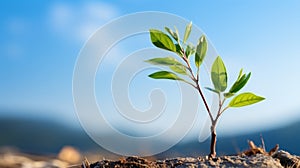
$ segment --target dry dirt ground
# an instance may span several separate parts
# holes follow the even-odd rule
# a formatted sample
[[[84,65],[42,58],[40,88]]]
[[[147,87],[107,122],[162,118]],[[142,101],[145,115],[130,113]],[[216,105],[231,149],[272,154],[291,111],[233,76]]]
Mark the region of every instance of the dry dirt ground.
[[[218,167],[222,168],[229,167],[242,167],[277,168],[287,167],[290,168],[300,168],[300,157],[298,156],[292,155],[287,152],[283,151],[278,151],[279,147],[278,143],[274,148],[269,151],[265,150],[263,139],[262,140],[262,146],[256,146],[253,141],[248,141],[249,149],[245,151],[238,155],[227,156],[223,156],[215,158],[204,157],[192,158],[177,158],[161,160],[150,161],[142,158],[136,157],[129,157],[120,159],[116,161],[102,160],[98,162],[90,164],[86,158],[82,163],[81,167],[86,168],[101,168],[108,167],[106,168],[115,167],[126,167],[130,168],[134,167],[138,167],[149,168],[147,167],[156,168],[164,168],[183,167],[187,167],[191,168],[196,167],[206,168],[213,167]]]
[[[0,155],[0,167],[3,168],[71,168],[171,168],[175,167],[182,168],[187,167],[191,168],[196,167],[204,168],[213,167],[248,167],[277,168],[287,167],[288,168],[300,168],[300,157],[298,156],[292,155],[287,152],[283,151],[279,151],[272,156],[267,156],[263,154],[257,154],[250,156],[243,155],[229,156],[222,156],[215,159],[210,159],[207,157],[189,158],[191,157],[183,158],[176,158],[161,160],[148,160],[144,158],[136,157],[131,157],[123,158],[116,160],[106,160],[104,159],[94,163],[90,163],[85,159],[76,163],[69,161],[56,157],[35,157],[28,155],[20,155],[4,154]]]
[[[90,162],[82,156],[77,150],[71,147],[64,147],[57,156],[48,157],[29,155],[18,153],[0,153],[0,168],[71,168],[140,168],[171,168],[176,167],[180,168],[187,167],[191,168],[196,167],[208,168],[209,167],[252,167],[279,168],[285,167],[292,168],[300,168],[300,157],[298,156],[292,155],[285,151],[274,151],[267,152],[261,148],[254,145],[248,150],[238,155],[228,156],[221,156],[214,159],[211,159],[207,157],[202,157],[194,158],[188,157],[184,158],[180,157],[162,160],[147,159],[138,157],[130,157],[111,160],[102,159],[100,161],[88,163]]]
[[[208,157],[190,158],[176,158],[163,160],[149,161],[145,159],[136,157],[129,157],[125,158],[115,161],[106,160],[102,160],[98,162],[90,164],[86,160],[80,167],[89,168],[109,168],[113,167],[136,168],[170,168],[175,167],[182,168],[187,167],[191,168],[198,167],[202,168],[217,167],[223,168],[228,167],[237,167],[241,168],[246,167],[277,168],[287,167],[296,168],[300,167],[299,157],[292,155],[284,151],[280,151],[272,156],[267,156],[263,154],[256,154],[252,156],[240,155],[242,156],[222,156],[215,159],[209,159]]]

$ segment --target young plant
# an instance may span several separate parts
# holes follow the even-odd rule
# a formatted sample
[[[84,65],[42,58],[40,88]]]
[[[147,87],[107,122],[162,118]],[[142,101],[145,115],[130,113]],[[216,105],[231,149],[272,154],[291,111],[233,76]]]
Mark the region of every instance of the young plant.
[[[210,152],[209,156],[212,158],[216,157],[216,142],[217,138],[216,127],[218,121],[220,117],[224,112],[226,110],[231,107],[240,107],[250,105],[264,100],[265,99],[250,92],[247,92],[236,95],[247,83],[252,73],[244,74],[242,68],[236,80],[229,90],[227,92],[227,73],[225,65],[220,56],[216,58],[211,68],[211,80],[213,84],[213,88],[209,87],[204,88],[218,95],[219,102],[217,114],[214,117],[200,86],[200,68],[206,55],[208,44],[205,36],[203,34],[199,39],[198,43],[195,47],[192,43],[186,43],[192,30],[192,22],[186,26],[184,35],[182,40],[181,40],[176,26],[174,31],[167,27],[165,29],[167,33],[154,29],[150,29],[150,38],[153,45],[161,49],[167,50],[179,56],[178,58],[171,57],[155,58],[145,61],[154,65],[167,66],[171,71],[159,71],[149,75],[150,78],[176,80],[184,82],[190,85],[197,90],[205,106],[211,122],[211,139]],[[191,56],[194,56],[194,61],[196,72],[192,69],[190,60]],[[225,106],[225,101],[230,98],[232,98],[230,102]],[[181,61],[177,59],[177,58],[181,59]]]

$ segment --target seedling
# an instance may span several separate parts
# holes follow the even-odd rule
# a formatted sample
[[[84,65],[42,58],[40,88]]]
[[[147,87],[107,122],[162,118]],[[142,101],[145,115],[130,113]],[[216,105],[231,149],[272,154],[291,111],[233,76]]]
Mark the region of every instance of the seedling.
[[[150,78],[157,79],[165,79],[182,81],[190,85],[197,90],[205,106],[211,122],[211,139],[210,152],[209,156],[212,158],[216,157],[216,142],[217,138],[216,127],[218,121],[220,117],[224,112],[226,110],[231,107],[233,108],[247,106],[261,101],[265,99],[250,92],[247,92],[236,95],[247,83],[252,73],[245,74],[242,69],[241,69],[237,78],[229,90],[226,91],[227,87],[227,73],[225,65],[220,56],[217,57],[213,63],[211,69],[211,80],[213,84],[213,87],[205,87],[207,90],[217,94],[219,102],[218,110],[215,116],[213,116],[206,99],[202,91],[202,88],[200,84],[200,68],[206,56],[208,45],[205,35],[202,35],[199,39],[198,43],[195,47],[192,43],[186,43],[192,30],[192,22],[186,26],[186,27],[183,39],[181,40],[177,29],[173,30],[167,27],[165,27],[166,34],[162,31],[154,29],[150,29],[150,38],[153,45],[161,49],[167,50],[175,54],[180,57],[171,57],[155,58],[147,60],[146,62],[156,65],[169,67],[170,71],[158,71],[149,75]],[[196,71],[191,67],[191,57],[194,56],[194,63]],[[225,107],[225,101],[231,99],[229,103]]]

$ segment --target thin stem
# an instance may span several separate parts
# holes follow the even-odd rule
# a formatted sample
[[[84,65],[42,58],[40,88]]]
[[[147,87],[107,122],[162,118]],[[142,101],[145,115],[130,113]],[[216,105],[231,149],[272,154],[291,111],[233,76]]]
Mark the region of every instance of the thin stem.
[[[214,121],[214,120],[208,105],[205,98],[203,93],[202,92],[198,82],[196,82],[197,87],[196,88],[198,91],[203,101],[207,111],[210,117],[212,124]]]
[[[221,97],[220,93],[218,93],[219,106],[219,110],[220,110],[221,106],[222,106]],[[218,112],[219,112],[219,111],[218,111]]]
[[[191,75],[188,76],[196,83],[197,81],[197,79],[195,78],[193,73],[189,62],[188,59],[184,58],[185,63],[186,61],[188,71],[189,71]]]
[[[198,67],[197,70],[196,79],[199,80],[199,75],[200,67]]]
[[[220,115],[226,110],[230,107],[228,106],[224,108],[220,113]]]
[[[185,80],[182,81],[190,85],[194,88],[196,88],[196,86],[190,82],[189,82]]]
[[[221,103],[219,105],[219,109],[217,115],[215,119],[216,124],[217,122],[217,121],[224,111],[228,109],[230,107],[228,106],[223,109],[222,110],[222,106],[223,106],[226,99],[224,98],[221,102],[220,100]]]
[[[216,143],[217,139],[216,128],[218,120],[224,110],[226,110],[226,108],[222,110],[222,107],[225,101],[225,97],[221,102],[221,95],[222,94],[218,93],[219,103],[219,107],[217,115],[215,119],[213,121],[212,119],[211,132],[211,139],[210,152],[209,157],[211,158],[215,158],[216,156]]]
[[[186,62],[188,71],[191,73],[191,79],[196,83],[196,87],[195,87],[196,89],[199,93],[203,102],[204,102],[205,107],[208,113],[212,123],[214,120],[209,108],[209,107],[205,98],[204,94],[203,94],[199,84],[198,72],[197,75],[197,79],[194,75],[190,65],[189,61],[186,57],[185,52],[183,52],[183,57],[182,57],[185,62]]]
[[[187,68],[191,75],[190,78],[194,81],[196,85],[196,89],[199,93],[207,111],[211,121],[211,138],[210,155],[208,155],[212,158],[215,158],[216,156],[216,136],[217,138],[216,129],[216,124],[219,117],[220,113],[219,113],[222,106],[224,102],[223,100],[222,104],[220,101],[219,105],[220,105],[218,114],[214,121],[214,119],[208,105],[203,93],[202,92],[202,91],[199,84],[199,67],[197,70],[196,77],[195,77],[191,67],[190,64],[190,63],[183,49],[181,47],[181,49],[183,52],[183,59],[186,63],[187,64]],[[219,100],[220,98],[220,93],[219,95]],[[192,86],[194,85],[192,84],[191,84]]]
[[[190,74],[186,74],[187,76],[195,82],[196,82],[193,78],[191,69],[187,68],[189,67],[184,65],[184,67],[188,70]]]
[[[217,136],[215,128],[215,126],[212,126],[211,129],[211,137],[210,152],[209,157],[211,158],[215,158],[216,156],[216,146]]]
[[[223,98],[222,102],[220,98],[219,97],[220,103],[220,108],[218,114],[220,113],[222,113],[223,109],[222,111],[221,109],[223,106],[226,99],[227,98]],[[221,115],[222,114],[220,114],[220,115]]]

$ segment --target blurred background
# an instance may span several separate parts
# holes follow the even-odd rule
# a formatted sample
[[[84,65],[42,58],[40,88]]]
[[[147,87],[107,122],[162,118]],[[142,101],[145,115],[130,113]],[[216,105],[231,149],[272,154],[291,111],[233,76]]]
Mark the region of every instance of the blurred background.
[[[100,27],[111,20],[130,13],[146,11],[159,11],[173,13],[191,21],[203,30],[224,60],[229,72],[229,81],[235,80],[240,68],[243,67],[246,72],[252,71],[252,77],[244,91],[252,91],[267,98],[264,102],[241,109],[231,109],[223,115],[218,128],[219,135],[218,150],[221,154],[237,153],[247,148],[247,140],[251,139],[260,144],[260,135],[263,136],[268,149],[278,144],[284,149],[295,154],[300,154],[300,147],[298,143],[300,139],[300,110],[299,95],[300,49],[299,45],[300,33],[300,1],[292,0],[283,2],[279,0],[251,0],[243,1],[225,0],[214,2],[206,0],[202,1],[168,1],[148,0],[140,1],[136,0],[124,1],[119,0],[113,1],[40,1],[36,0],[28,1],[11,0],[0,2],[0,93],[0,149],[10,147],[26,152],[40,154],[56,154],[64,145],[71,145],[82,151],[104,151],[89,138],[80,125],[73,105],[72,88],[72,81],[73,71],[79,51],[91,35]],[[201,143],[197,141],[198,134],[196,125],[187,138],[173,148],[166,152],[165,155],[195,155],[208,153],[208,142]],[[142,41],[147,45],[151,46],[150,41]]]

